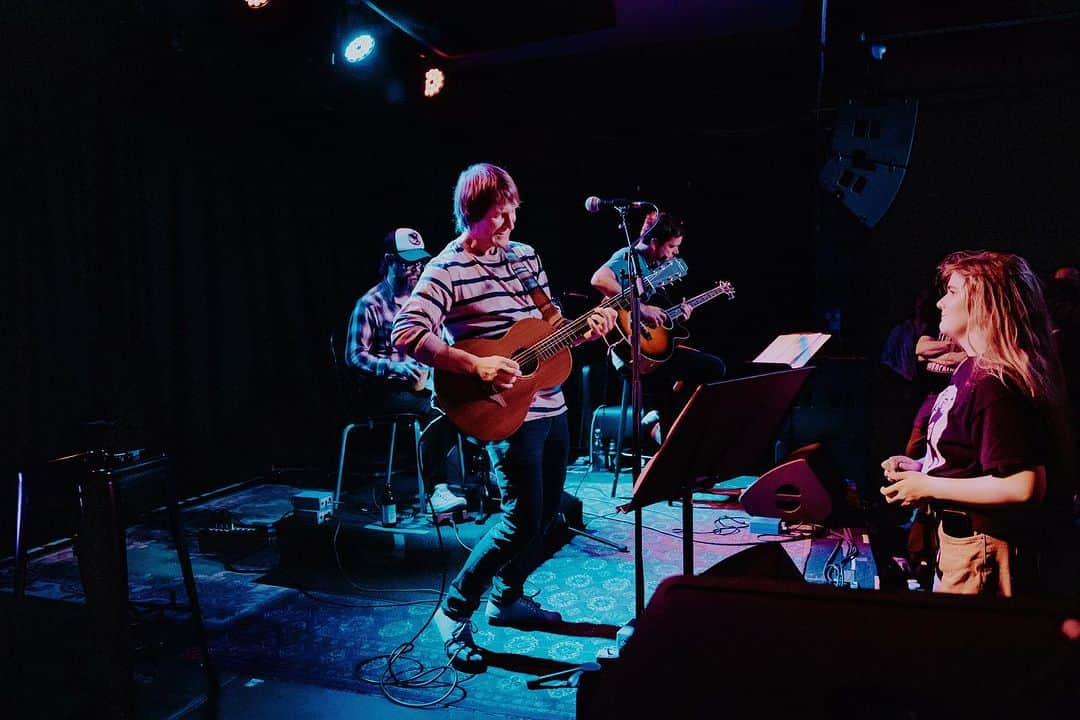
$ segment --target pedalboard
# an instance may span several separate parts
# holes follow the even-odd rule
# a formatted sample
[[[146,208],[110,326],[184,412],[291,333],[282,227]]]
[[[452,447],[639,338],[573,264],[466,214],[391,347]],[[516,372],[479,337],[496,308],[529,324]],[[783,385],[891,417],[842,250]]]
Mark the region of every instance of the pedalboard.
[[[220,554],[232,557],[242,557],[262,549],[269,544],[269,528],[265,526],[246,526],[228,525],[226,526],[202,528],[198,534],[200,552],[207,554]]]

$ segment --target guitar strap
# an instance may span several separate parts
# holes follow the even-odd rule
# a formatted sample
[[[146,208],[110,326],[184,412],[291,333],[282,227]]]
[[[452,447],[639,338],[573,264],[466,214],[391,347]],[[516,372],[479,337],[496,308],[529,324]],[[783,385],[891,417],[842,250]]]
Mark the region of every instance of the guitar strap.
[[[544,320],[557,327],[566,321],[540,286],[533,273],[516,254],[511,247],[506,247],[505,254],[509,265],[536,306],[540,311]]]

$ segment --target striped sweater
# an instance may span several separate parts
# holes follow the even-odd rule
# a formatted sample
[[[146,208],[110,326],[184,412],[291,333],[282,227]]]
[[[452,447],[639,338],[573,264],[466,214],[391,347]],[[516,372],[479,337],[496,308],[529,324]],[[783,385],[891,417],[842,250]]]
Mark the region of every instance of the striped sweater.
[[[494,253],[478,256],[466,251],[461,240],[454,240],[428,263],[415,289],[398,314],[393,326],[392,337],[393,346],[428,364],[443,344],[435,329],[442,325],[451,342],[476,338],[492,339],[501,337],[516,321],[529,317],[542,318],[541,313],[511,268],[503,250],[499,247]],[[561,386],[538,391],[531,404],[525,422],[567,412]],[[544,292],[550,296],[547,277],[537,252],[527,244],[511,242],[513,252],[533,273]]]

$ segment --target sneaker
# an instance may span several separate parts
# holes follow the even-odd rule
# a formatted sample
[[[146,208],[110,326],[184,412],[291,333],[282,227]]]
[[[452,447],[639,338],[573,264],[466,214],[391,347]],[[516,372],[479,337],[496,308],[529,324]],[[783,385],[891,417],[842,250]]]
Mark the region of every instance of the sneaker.
[[[453,494],[446,483],[440,483],[435,486],[430,496],[430,502],[434,513],[439,514],[449,512],[466,506],[466,500],[459,496]]]
[[[489,600],[486,607],[485,614],[490,625],[499,626],[508,626],[520,628],[536,628],[558,623],[562,621],[560,613],[543,610],[536,601],[526,597],[521,597],[510,605],[503,607],[499,607]]]
[[[476,673],[483,672],[487,666],[486,660],[481,650],[476,645],[472,635],[472,623],[468,620],[455,620],[446,615],[444,611],[440,608],[433,617],[433,622],[441,636],[447,657],[451,666],[460,671],[470,673]]]
[[[643,416],[640,425],[643,432],[657,445],[662,444],[659,412],[655,410],[651,410]]]

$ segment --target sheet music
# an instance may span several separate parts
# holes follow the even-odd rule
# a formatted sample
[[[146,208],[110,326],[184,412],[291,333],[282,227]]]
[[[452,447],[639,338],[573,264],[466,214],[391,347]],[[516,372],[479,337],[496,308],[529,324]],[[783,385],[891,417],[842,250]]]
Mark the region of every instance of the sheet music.
[[[784,364],[794,368],[803,367],[832,335],[821,333],[792,333],[781,335],[774,339],[752,362],[759,363]]]

